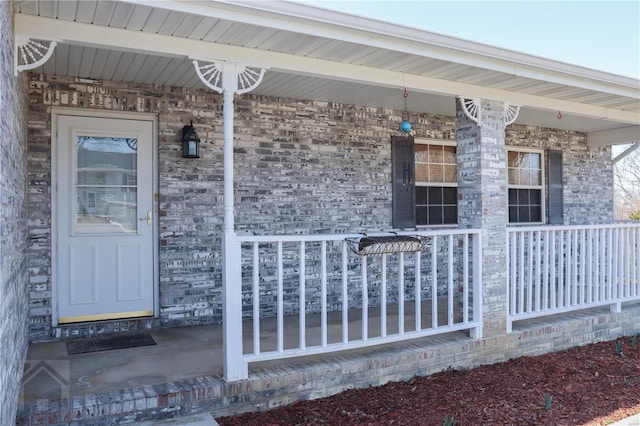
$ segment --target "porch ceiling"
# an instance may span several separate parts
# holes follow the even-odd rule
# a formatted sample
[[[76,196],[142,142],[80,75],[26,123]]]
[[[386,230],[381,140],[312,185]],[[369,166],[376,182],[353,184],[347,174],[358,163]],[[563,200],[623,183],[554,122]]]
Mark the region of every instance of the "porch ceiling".
[[[406,86],[409,91],[408,105],[409,111],[455,115],[455,96],[488,98],[523,106],[516,123],[593,133],[590,144],[599,145],[640,140],[640,82],[636,79],[619,76],[418,30],[283,1],[241,2],[233,1],[59,0],[24,0],[15,2],[16,34],[22,37],[59,41],[52,59],[33,71],[66,76],[195,88],[206,88],[196,74],[190,58],[236,61],[251,66],[268,68],[263,81],[253,92],[257,94],[372,106],[399,110],[405,107],[401,89]]]

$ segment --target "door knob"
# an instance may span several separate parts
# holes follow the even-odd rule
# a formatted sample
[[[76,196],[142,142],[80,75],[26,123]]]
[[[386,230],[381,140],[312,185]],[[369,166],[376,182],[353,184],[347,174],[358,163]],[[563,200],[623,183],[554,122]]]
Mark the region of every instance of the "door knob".
[[[149,210],[147,213],[146,217],[142,217],[138,219],[141,221],[142,221],[146,220],[147,224],[147,225],[151,226],[152,224],[152,212]]]

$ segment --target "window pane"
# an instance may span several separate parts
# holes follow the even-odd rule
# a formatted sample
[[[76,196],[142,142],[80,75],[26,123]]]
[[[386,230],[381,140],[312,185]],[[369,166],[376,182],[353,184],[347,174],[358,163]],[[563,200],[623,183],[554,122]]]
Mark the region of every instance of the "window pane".
[[[443,188],[443,204],[457,205],[457,188]]]
[[[541,170],[537,170],[534,169],[530,170],[530,184],[533,185],[542,185],[542,176]]]
[[[429,218],[429,224],[442,224],[443,222],[442,211],[442,207],[438,206],[431,206],[428,208]]]
[[[513,189],[509,189],[508,194],[508,201],[509,205],[515,205],[517,202],[517,190]]]
[[[415,165],[415,178],[416,182],[428,182],[428,171],[427,164],[419,164],[419,163]]]
[[[522,155],[523,154],[516,151],[509,151],[508,154],[508,167],[511,168],[515,168],[522,167],[522,164],[524,160]]]
[[[430,164],[429,169],[429,182],[443,182],[443,166],[440,164]]]
[[[445,174],[443,183],[444,182],[449,183],[453,183],[457,182],[457,169],[456,165],[446,165],[445,167],[444,165],[444,170]]]
[[[442,188],[440,187],[429,187],[428,190],[428,203],[431,205],[438,204],[442,204],[443,201],[442,196]]]
[[[529,207],[527,206],[519,206],[518,209],[518,222],[529,222],[531,221],[529,215]]]
[[[77,171],[75,187],[75,199],[77,203],[75,214],[75,232],[79,234],[86,233],[132,233],[137,231],[137,143],[136,139],[84,136],[77,136],[76,141],[76,159]]]
[[[509,209],[509,222],[516,223],[518,222],[517,209],[518,208],[514,206],[510,206]]]
[[[533,205],[540,205],[541,203],[541,191],[539,190],[530,190],[530,203]]]
[[[530,203],[529,198],[529,190],[517,190],[518,194],[518,199],[517,204],[520,205],[527,205]]]
[[[428,145],[416,144],[415,145],[415,161],[420,162],[428,162]]]
[[[520,170],[511,168],[509,169],[508,170],[508,183],[512,185],[516,185],[520,184]]]
[[[456,147],[454,146],[443,146],[443,159],[445,164],[457,164],[456,155]]]
[[[416,209],[416,223],[419,225],[424,225],[428,224],[427,219],[427,207],[425,206],[418,206]]]
[[[449,224],[453,224],[457,223],[457,206],[445,206],[443,210],[444,210],[444,223]]]
[[[76,233],[131,233],[137,230],[136,216],[137,212],[137,188],[109,187],[90,187],[76,186],[77,205],[76,218]]]
[[[538,153],[529,153],[528,156],[528,167],[534,169],[541,169],[541,155]]]
[[[443,147],[440,145],[429,145],[429,162],[434,163],[438,163],[442,164],[444,162],[443,151]]]
[[[529,210],[530,212],[530,221],[533,222],[541,222],[541,207],[539,206],[531,206]]]
[[[426,205],[427,203],[427,188],[425,187],[416,187],[416,204],[419,205]]]

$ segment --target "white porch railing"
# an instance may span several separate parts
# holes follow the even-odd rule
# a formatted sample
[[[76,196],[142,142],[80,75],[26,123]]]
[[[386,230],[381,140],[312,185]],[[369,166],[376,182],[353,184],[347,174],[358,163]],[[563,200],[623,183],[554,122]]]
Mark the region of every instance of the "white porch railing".
[[[622,302],[640,301],[640,223],[584,226],[543,226],[508,228],[507,233],[508,243],[508,332],[514,321],[601,306],[609,305],[613,311],[620,312]]]
[[[242,306],[246,333],[252,336],[252,344],[231,351],[242,357],[244,376],[248,374],[247,363],[360,348],[462,330],[469,330],[472,337],[479,338],[482,332],[481,263],[480,230],[442,230],[399,234],[431,237],[424,251],[364,256],[358,256],[350,250],[345,239],[362,237],[358,234],[295,236],[246,236],[236,237],[242,271],[242,286],[233,286],[242,293]],[[243,332],[243,327],[237,326],[238,333]]]

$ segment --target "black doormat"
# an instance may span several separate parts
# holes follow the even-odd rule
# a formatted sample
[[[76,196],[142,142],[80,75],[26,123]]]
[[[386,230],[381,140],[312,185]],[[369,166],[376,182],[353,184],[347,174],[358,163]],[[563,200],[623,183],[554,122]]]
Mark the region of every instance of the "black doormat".
[[[69,355],[79,354],[129,348],[153,345],[157,344],[148,333],[144,333],[140,334],[136,334],[107,337],[85,339],[67,342],[67,350]]]

